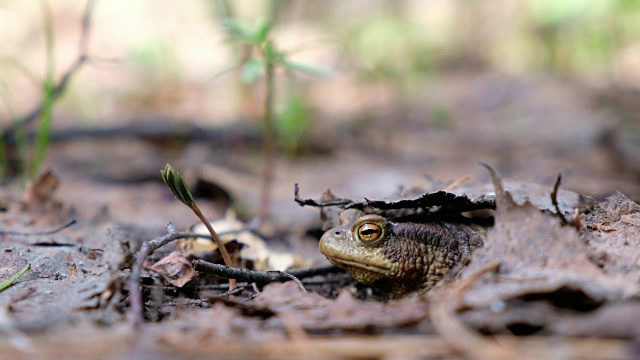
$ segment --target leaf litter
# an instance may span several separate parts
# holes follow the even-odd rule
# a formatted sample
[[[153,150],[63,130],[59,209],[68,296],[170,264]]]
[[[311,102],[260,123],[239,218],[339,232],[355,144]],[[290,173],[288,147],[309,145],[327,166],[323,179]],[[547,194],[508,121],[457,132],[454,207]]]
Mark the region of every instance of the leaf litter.
[[[40,253],[36,246],[26,257],[20,239],[11,239],[2,244],[13,249],[2,254],[2,269],[14,270],[30,261],[35,267],[28,280],[14,285],[17,302],[11,304],[12,317],[20,320],[12,329],[26,333],[41,344],[37,351],[49,349],[56,344],[77,344],[72,339],[98,323],[111,324],[112,331],[87,334],[87,344],[112,343],[124,348],[122,354],[218,354],[222,356],[271,357],[294,357],[320,350],[332,358],[368,354],[373,357],[395,354],[445,357],[463,355],[471,358],[530,357],[553,355],[560,344],[569,356],[628,358],[631,350],[629,343],[640,331],[637,270],[640,251],[637,247],[639,206],[619,193],[594,207],[581,205],[583,199],[571,192],[560,191],[560,209],[569,214],[574,207],[581,207],[580,228],[564,226],[548,204],[549,189],[505,182],[516,196],[503,190],[501,180],[493,173],[495,190],[476,194],[458,186],[455,193],[441,192],[422,194],[411,200],[340,202],[337,207],[352,207],[399,216],[421,213],[433,216],[451,212],[498,208],[493,212],[494,226],[490,229],[486,246],[475,253],[467,265],[428,294],[387,302],[359,299],[362,295],[375,291],[351,282],[339,281],[335,299],[312,292],[302,292],[293,282],[269,284],[255,292],[248,287],[231,297],[208,282],[213,278],[195,273],[186,258],[161,248],[146,266],[165,273],[163,279],[148,272],[143,279],[145,299],[157,322],[144,324],[144,333],[134,334],[122,326],[128,311],[128,291],[125,281],[132,262],[131,237],[121,230],[112,229],[106,244],[89,240],[92,236],[76,225],[55,241],[73,243],[74,239],[83,238],[82,246],[74,248],[52,248],[66,259],[63,272],[53,265],[47,270],[51,247]],[[60,328],[60,336],[52,337],[30,332],[29,328],[56,327],[82,317],[90,308],[94,315],[71,326]],[[303,281],[308,290],[331,277],[327,274]],[[85,354],[104,354],[109,347],[86,345]],[[49,316],[38,310],[44,300],[49,302],[49,308],[59,316]],[[319,202],[343,200],[328,192]],[[55,299],[47,294],[59,295],[63,283],[69,295]],[[372,345],[371,338],[385,342],[384,348]],[[9,346],[8,355],[20,353],[18,348]],[[137,338],[135,344],[125,339]],[[32,208],[21,211],[39,211]]]

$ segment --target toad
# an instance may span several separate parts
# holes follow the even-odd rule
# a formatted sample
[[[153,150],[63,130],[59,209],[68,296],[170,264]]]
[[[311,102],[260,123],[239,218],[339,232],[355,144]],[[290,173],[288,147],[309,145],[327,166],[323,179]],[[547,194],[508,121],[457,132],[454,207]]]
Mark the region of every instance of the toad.
[[[344,269],[360,283],[373,286],[385,291],[390,299],[400,299],[412,293],[428,291],[475,249],[482,246],[486,237],[486,227],[463,221],[423,220],[414,222],[398,221],[373,214],[368,215],[357,209],[348,209],[340,215],[340,225],[327,231],[320,240],[319,249],[334,266]]]

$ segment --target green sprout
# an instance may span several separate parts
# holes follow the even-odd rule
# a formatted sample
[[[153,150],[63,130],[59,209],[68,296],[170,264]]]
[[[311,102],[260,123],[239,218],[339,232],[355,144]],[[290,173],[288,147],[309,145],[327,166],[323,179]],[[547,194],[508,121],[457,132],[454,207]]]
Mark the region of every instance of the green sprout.
[[[1,283],[0,284],[0,292],[5,290],[7,288],[14,284],[18,279],[28,271],[30,270],[30,264],[27,264],[26,266],[13,276],[7,280]]]
[[[229,254],[221,240],[209,222],[198,207],[186,183],[180,174],[172,168],[170,164],[167,164],[161,172],[162,179],[171,190],[175,197],[192,210],[195,214],[203,223],[206,227],[221,253],[223,259],[226,266],[232,267],[232,261]],[[235,282],[235,279],[230,279],[230,287],[234,287],[236,285],[231,282]]]

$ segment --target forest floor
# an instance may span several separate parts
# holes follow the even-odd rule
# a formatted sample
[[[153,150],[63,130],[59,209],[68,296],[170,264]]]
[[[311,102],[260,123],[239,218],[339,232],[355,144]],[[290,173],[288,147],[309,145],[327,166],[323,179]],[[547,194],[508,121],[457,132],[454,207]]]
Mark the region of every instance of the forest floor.
[[[256,292],[250,283],[244,292],[225,296],[225,280],[200,273],[184,287],[175,287],[155,272],[143,270],[145,322],[135,327],[128,294],[132,257],[144,241],[164,236],[169,221],[181,232],[198,221],[188,208],[175,199],[160,178],[160,170],[169,162],[184,175],[205,215],[212,220],[223,218],[230,207],[241,217],[254,212],[260,199],[260,148],[253,140],[255,133],[222,128],[198,139],[177,140],[169,133],[143,137],[139,123],[122,124],[123,133],[63,136],[73,128],[60,128],[47,162],[53,174],[29,191],[12,184],[1,187],[0,281],[4,281],[29,264],[31,269],[0,295],[0,358],[123,358],[140,357],[299,358],[501,358],[637,358],[640,354],[639,269],[640,265],[640,130],[634,93],[615,93],[616,89],[593,89],[568,81],[543,78],[516,80],[492,74],[458,74],[442,76],[411,104],[350,123],[348,130],[329,120],[305,140],[309,150],[295,157],[278,156],[274,172],[269,220],[258,231],[270,251],[292,255],[296,262],[313,268],[329,265],[317,248],[322,224],[317,210],[294,203],[294,184],[299,184],[302,198],[317,198],[329,187],[336,195],[358,200],[388,198],[403,189],[442,190],[457,179],[469,176],[464,185],[491,184],[491,176],[478,162],[490,163],[504,179],[537,183],[549,193],[518,194],[533,201],[551,194],[558,174],[562,174],[562,187],[592,197],[599,204],[569,226],[529,205],[500,200],[485,248],[478,252],[459,276],[430,293],[396,301],[360,300],[362,289],[337,274],[304,281],[310,292],[302,292],[294,282],[268,284]],[[424,118],[434,102],[450,111],[445,125]],[[172,244],[157,251],[148,262],[155,263],[176,248]],[[75,223],[57,232],[42,234],[74,219]],[[333,284],[333,291],[321,290],[323,280]],[[172,124],[151,124],[156,129],[171,128]]]

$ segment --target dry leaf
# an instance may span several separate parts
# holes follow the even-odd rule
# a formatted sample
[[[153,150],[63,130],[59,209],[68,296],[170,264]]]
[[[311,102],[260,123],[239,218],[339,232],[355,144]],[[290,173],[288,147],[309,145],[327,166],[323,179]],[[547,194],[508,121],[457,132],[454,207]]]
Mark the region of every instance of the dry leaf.
[[[294,254],[286,252],[275,251],[269,248],[264,240],[250,231],[246,231],[246,225],[236,218],[233,212],[229,211],[223,219],[211,222],[212,226],[220,236],[223,243],[227,243],[234,240],[244,245],[240,251],[240,258],[244,260],[249,260],[253,262],[255,270],[263,271],[272,270],[279,270],[284,271],[290,268],[304,268],[310,266],[310,262],[306,261]],[[216,244],[208,239],[200,238],[184,239],[179,242],[179,247],[184,255],[196,255],[200,252],[205,253],[209,253],[217,249]],[[199,223],[191,228],[190,231],[197,234],[210,235],[203,223]]]
[[[174,286],[178,287],[182,287],[190,281],[195,276],[196,272],[189,261],[178,252],[176,250],[156,263],[146,268],[159,274]]]
[[[45,170],[39,178],[32,182],[28,183],[21,203],[24,208],[28,208],[37,205],[43,204],[49,201],[59,184],[59,180],[52,170]]]

